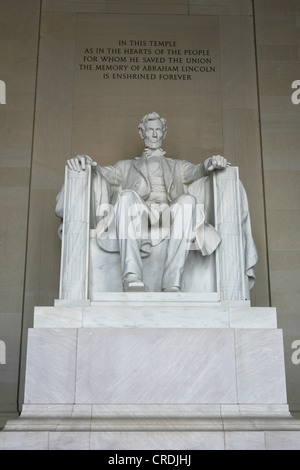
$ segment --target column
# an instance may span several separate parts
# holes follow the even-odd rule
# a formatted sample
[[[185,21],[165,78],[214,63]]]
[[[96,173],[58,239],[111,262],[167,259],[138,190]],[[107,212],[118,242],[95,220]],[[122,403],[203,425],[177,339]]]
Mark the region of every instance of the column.
[[[215,227],[223,239],[217,250],[216,256],[217,270],[217,278],[221,300],[246,300],[245,288],[244,259],[242,241],[240,199],[238,167],[228,167],[223,171],[217,171],[213,172],[214,197],[215,211]]]
[[[82,300],[88,300],[88,271],[89,249],[90,200],[91,168],[88,164],[85,170],[79,172],[69,169],[66,165],[65,176],[64,211],[61,262],[59,299]]]

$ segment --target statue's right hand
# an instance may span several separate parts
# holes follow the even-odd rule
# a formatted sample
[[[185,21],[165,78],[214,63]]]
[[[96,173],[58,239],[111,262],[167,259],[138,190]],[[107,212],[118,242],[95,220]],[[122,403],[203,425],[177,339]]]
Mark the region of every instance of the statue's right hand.
[[[98,164],[92,160],[92,158],[87,155],[77,155],[77,156],[71,159],[67,160],[67,164],[70,169],[76,171],[80,172],[81,170],[85,170],[86,166],[86,164],[88,164],[92,166],[96,166]]]

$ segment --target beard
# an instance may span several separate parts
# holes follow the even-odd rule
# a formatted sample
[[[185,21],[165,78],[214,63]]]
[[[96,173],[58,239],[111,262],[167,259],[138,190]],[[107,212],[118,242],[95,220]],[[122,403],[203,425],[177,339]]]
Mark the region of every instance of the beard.
[[[159,139],[155,141],[153,141],[147,138],[145,138],[144,143],[147,148],[153,149],[157,149],[161,147],[162,145],[162,139]]]

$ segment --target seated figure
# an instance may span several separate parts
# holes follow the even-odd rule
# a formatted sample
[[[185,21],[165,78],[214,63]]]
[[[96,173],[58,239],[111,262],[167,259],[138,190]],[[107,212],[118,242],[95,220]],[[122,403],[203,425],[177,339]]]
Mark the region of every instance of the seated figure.
[[[95,229],[98,247],[107,252],[120,252],[123,291],[145,291],[142,258],[148,257],[153,249],[163,241],[167,243],[166,258],[163,267],[160,290],[166,292],[177,292],[181,290],[185,264],[191,250],[201,252],[201,259],[212,254],[221,242],[226,250],[231,248],[222,237],[214,227],[214,222],[207,215],[212,213],[213,202],[210,193],[211,179],[209,175],[215,170],[224,174],[226,182],[229,163],[220,155],[210,157],[203,163],[193,164],[183,160],[167,158],[161,147],[167,131],[166,120],[154,112],[143,117],[138,129],[145,146],[142,156],[132,159],[119,161],[113,165],[101,166],[86,155],[79,155],[67,161],[67,169],[75,176],[90,167],[92,172],[91,185],[91,228]],[[242,205],[237,210],[241,213],[242,235],[245,249],[242,276],[248,276],[251,288],[254,282],[253,266],[256,262],[256,250],[252,238],[247,198],[242,184],[238,181],[238,199]],[[64,206],[64,188],[57,197],[56,215],[63,218]],[[223,189],[218,193],[223,194]]]
[[[188,193],[188,186],[214,170],[223,170],[228,164],[226,159],[220,155],[211,157],[204,162],[196,165],[183,160],[167,158],[161,147],[167,131],[166,120],[154,112],[145,116],[139,126],[139,133],[145,144],[145,150],[141,156],[131,160],[122,160],[111,166],[101,166],[85,155],[81,155],[67,161],[69,168],[74,171],[85,171],[87,163],[93,167],[94,192],[97,192],[97,186],[101,187],[95,199],[99,201],[96,211],[98,215],[97,240],[101,248],[108,251],[120,251],[122,278],[124,291],[144,291],[142,257],[150,255],[151,247],[168,238],[167,256],[162,279],[162,291],[180,291],[184,267],[190,248],[199,249],[203,255],[209,255],[215,250],[222,239],[212,226],[204,222],[204,215],[194,196]],[[105,203],[113,203],[113,208],[105,219],[98,208]],[[62,204],[58,198],[56,214],[62,218]],[[108,225],[112,236],[107,236]],[[106,183],[105,192],[103,186],[103,178]],[[104,191],[107,195],[105,202],[103,195]],[[97,184],[97,177],[102,181]]]

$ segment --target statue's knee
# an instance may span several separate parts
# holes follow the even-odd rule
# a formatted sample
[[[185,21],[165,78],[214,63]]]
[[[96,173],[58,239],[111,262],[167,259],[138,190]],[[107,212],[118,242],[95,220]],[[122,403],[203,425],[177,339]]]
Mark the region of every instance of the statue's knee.
[[[132,197],[136,194],[131,190],[129,189],[125,189],[123,190],[122,190],[119,197],[121,198],[126,197]]]
[[[129,203],[131,204],[137,201],[137,196],[132,190],[128,190],[126,189],[122,191],[119,196],[119,203]]]
[[[183,194],[178,198],[177,203],[181,204],[182,205],[190,205],[194,207],[196,206],[196,200],[194,196],[187,194]]]

